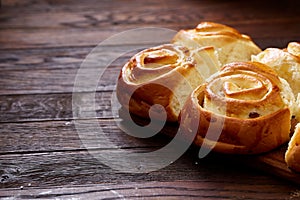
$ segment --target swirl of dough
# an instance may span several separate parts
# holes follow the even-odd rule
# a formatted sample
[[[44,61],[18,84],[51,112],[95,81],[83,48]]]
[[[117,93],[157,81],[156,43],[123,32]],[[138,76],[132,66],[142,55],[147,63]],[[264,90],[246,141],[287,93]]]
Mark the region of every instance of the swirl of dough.
[[[288,48],[283,49],[273,48],[267,48],[262,52],[255,56],[252,56],[252,61],[259,62],[267,65],[273,69],[280,77],[286,80],[292,90],[294,97],[297,98],[297,102],[294,106],[293,114],[299,122],[300,120],[300,42],[290,42],[287,47]]]
[[[151,106],[158,104],[163,106],[154,110],[154,118],[160,119],[162,111],[161,109],[164,108],[167,114],[167,121],[177,121],[179,113],[186,99],[193,89],[203,82],[212,74],[218,71],[219,67],[219,63],[214,53],[214,49],[211,47],[207,47],[191,51],[185,47],[173,44],[166,44],[143,50],[135,55],[124,65],[120,74],[117,86],[117,96],[122,106],[126,108],[132,113],[140,117],[149,118],[149,110]]]
[[[291,96],[285,96],[284,87],[288,86],[280,79],[272,69],[267,66],[260,63],[250,62],[236,62],[225,65],[218,74],[214,75],[204,84],[195,89],[182,110],[181,117],[186,118],[187,113],[191,113],[191,109],[198,111],[193,115],[199,115],[200,117],[198,132],[195,141],[196,144],[206,146],[216,151],[226,153],[251,154],[265,152],[275,148],[289,140],[291,114],[289,101],[294,101],[294,99],[283,100]],[[214,130],[220,130],[219,137],[214,142],[207,133],[210,129],[213,134]],[[188,123],[183,126],[189,127]],[[194,120],[185,120],[188,122]]]
[[[259,62],[267,65],[274,69],[279,76],[287,81],[292,89],[295,96],[296,98],[299,92],[300,94],[300,43],[294,42],[290,42],[287,47],[286,49],[270,48],[265,49],[264,51],[255,56],[252,56],[252,61]]]
[[[281,109],[285,106],[280,93],[280,86],[281,84],[280,80],[275,73],[270,70],[263,65],[250,63],[230,63],[224,67],[218,75],[214,77],[207,83],[203,107],[206,109],[218,114],[245,119],[268,115]]]

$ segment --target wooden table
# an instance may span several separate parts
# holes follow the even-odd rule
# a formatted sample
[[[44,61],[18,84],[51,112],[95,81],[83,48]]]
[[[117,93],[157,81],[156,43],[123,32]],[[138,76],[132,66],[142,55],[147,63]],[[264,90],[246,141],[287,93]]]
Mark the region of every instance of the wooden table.
[[[130,55],[123,55],[110,65],[96,89],[96,119],[117,148],[108,148],[100,145],[93,149],[88,149],[80,140],[72,110],[72,96],[76,74],[85,58],[97,44],[123,31],[149,27],[166,28],[176,31],[187,28],[193,28],[201,21],[212,21],[232,26],[242,32],[250,35],[261,48],[274,47],[284,48],[289,41],[299,41],[300,31],[299,1],[260,1],[182,0],[159,0],[147,1],[127,0],[103,1],[89,0],[85,1],[65,0],[2,0],[0,15],[0,199],[121,199],[181,199],[185,198],[206,199],[295,199],[300,198],[300,187],[296,184],[278,177],[274,174],[259,170],[223,156],[210,155],[203,159],[198,159],[196,147],[192,147],[180,158],[166,167],[149,173],[127,173],[115,170],[104,164],[90,154],[90,150],[97,153],[116,151],[121,149],[132,152],[152,151],[165,145],[170,139],[160,134],[150,139],[134,138],[123,133],[115,124],[110,105],[111,97],[120,68]],[[121,49],[130,49],[134,44],[123,42],[107,46],[107,52],[110,56]],[[80,97],[82,102],[89,102],[93,97],[94,91],[84,91]],[[153,45],[164,41],[153,41]],[[95,119],[86,119],[86,123]],[[73,111],[80,108],[73,107]],[[97,142],[97,138],[91,138]]]

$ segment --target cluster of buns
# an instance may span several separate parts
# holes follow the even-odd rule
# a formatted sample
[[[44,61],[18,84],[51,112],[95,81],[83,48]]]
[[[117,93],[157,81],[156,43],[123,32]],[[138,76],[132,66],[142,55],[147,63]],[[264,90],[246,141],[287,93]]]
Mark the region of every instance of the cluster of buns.
[[[164,109],[167,113],[167,121],[178,122],[178,116],[186,100],[194,88],[198,87],[198,84],[204,82],[209,75],[217,72],[220,67],[218,60],[212,47],[204,47],[192,51],[185,47],[173,44],[166,44],[144,50],[132,57],[123,67],[118,80],[117,89],[117,95],[120,103],[132,113],[141,117],[148,117],[149,110],[152,105],[158,104],[163,106],[153,110],[152,111],[154,118],[159,119]]]
[[[241,154],[255,154],[269,151],[276,148],[290,140],[286,158],[289,167],[295,170],[300,170],[300,146],[300,124],[296,127],[294,135],[290,141],[291,118],[300,119],[300,44],[292,41],[286,49],[269,48],[263,51],[247,36],[228,26],[210,22],[202,22],[194,29],[179,31],[169,43],[143,50],[132,57],[123,67],[120,73],[117,85],[117,96],[121,105],[133,114],[143,118],[149,118],[149,110],[151,109],[152,116],[159,121],[165,112],[168,122],[180,123],[183,130],[188,136],[193,130],[197,132],[194,143],[222,153]],[[153,108],[157,104],[162,106]]]

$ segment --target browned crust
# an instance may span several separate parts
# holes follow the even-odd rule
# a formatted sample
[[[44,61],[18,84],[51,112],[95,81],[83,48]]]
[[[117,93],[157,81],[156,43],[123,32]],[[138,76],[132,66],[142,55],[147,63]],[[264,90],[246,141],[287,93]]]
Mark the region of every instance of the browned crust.
[[[117,91],[117,95],[121,105],[132,113],[143,118],[149,118],[149,110],[152,105],[157,104],[162,105],[167,113],[167,117],[168,121],[177,121],[177,117],[169,105],[171,97],[172,99],[173,94],[170,90],[160,85],[152,83],[146,84],[139,87],[134,85],[126,84],[122,78],[119,81]],[[156,119],[160,119],[162,110],[157,110],[153,112],[153,117]]]
[[[181,67],[174,66],[174,69],[170,70],[168,73],[158,76],[151,80],[147,81],[143,83],[137,83],[133,82],[127,77],[126,70],[130,70],[134,69],[135,56],[142,54],[147,51],[150,51],[161,48],[173,48],[173,45],[174,44],[166,44],[160,46],[147,49],[138,53],[131,58],[123,67],[121,71],[118,79],[117,88],[117,97],[121,105],[132,113],[143,118],[149,118],[149,110],[152,105],[157,104],[163,106],[164,110],[160,109],[154,110],[152,112],[154,119],[159,120],[166,120],[162,118],[162,113],[166,111],[167,117],[167,121],[174,122],[178,122],[178,116],[179,112],[175,113],[171,105],[171,101],[175,101],[177,100],[173,92],[180,82],[181,81],[186,81],[185,77],[189,76],[190,73],[196,73],[195,68],[191,63],[190,66],[186,64]],[[176,44],[175,46],[183,51],[185,50],[184,47],[178,47]],[[189,53],[188,49],[187,51],[183,53]],[[192,91],[192,87],[190,90]]]
[[[295,171],[300,172],[300,124],[299,122],[296,126],[295,130],[291,139],[289,143],[288,148],[285,154],[285,160],[289,168]]]
[[[213,22],[203,22],[199,24],[198,24],[195,30],[198,32],[204,33],[202,34],[206,36],[218,35],[229,36],[227,37],[234,38],[243,39],[251,41],[250,37],[240,33],[239,31],[231,27],[226,25]]]
[[[200,146],[203,145],[208,148],[213,148],[214,151],[223,153],[234,154],[255,154],[269,151],[285,143],[289,140],[289,135],[291,126],[290,117],[290,110],[286,107],[268,115],[258,117],[251,119],[243,119],[219,115],[207,110],[202,107],[202,103],[205,95],[204,91],[207,84],[203,84],[193,91],[190,97],[187,101],[180,115],[183,129],[188,135],[190,130],[197,131],[197,135],[194,141],[195,144]],[[207,133],[208,127],[210,127],[211,133],[216,134],[220,133],[220,137],[216,142],[205,138]],[[197,127],[193,124],[197,123]],[[221,133],[217,132],[221,129]]]

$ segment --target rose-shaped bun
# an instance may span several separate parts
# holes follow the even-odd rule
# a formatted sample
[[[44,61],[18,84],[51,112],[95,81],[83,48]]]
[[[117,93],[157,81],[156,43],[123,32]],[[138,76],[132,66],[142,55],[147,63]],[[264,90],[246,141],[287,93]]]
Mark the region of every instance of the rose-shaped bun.
[[[133,56],[123,67],[119,76],[117,87],[117,96],[121,105],[132,113],[140,117],[149,118],[149,110],[151,106],[158,104],[162,106],[151,110],[155,119],[161,119],[163,109],[167,112],[167,121],[177,121],[179,113],[185,102],[188,96],[198,85],[202,83],[212,74],[219,70],[220,65],[215,55],[215,50],[211,47],[207,47],[191,51],[185,47],[173,44],[163,45],[147,49],[140,52]]]
[[[288,84],[278,77],[276,73],[269,67],[260,63],[252,62],[233,62],[222,67],[219,74],[214,75],[205,83],[194,90],[183,108],[181,114],[181,121],[187,135],[194,123],[198,123],[197,134],[194,142],[198,145],[203,145],[208,148],[213,148],[214,151],[225,153],[238,154],[255,154],[269,151],[288,141],[291,124],[291,109],[294,99]]]
[[[270,48],[268,48],[262,52],[255,56],[252,56],[252,61],[260,62],[265,64],[271,67],[276,71],[278,75],[286,80],[287,80],[295,95],[296,97],[299,92],[300,94],[300,43],[295,42],[291,42],[286,49]]]
[[[183,30],[178,32],[173,39],[173,43],[182,45],[192,49],[201,47],[206,46],[213,46],[217,52],[220,61],[222,65],[232,62],[239,61],[250,61],[252,55],[257,55],[262,50],[253,42],[249,36],[240,33],[235,29],[225,25],[216,23],[208,22],[201,22],[195,29]]]
[[[289,84],[296,99],[298,95],[297,103],[295,106],[295,112],[293,113],[296,117],[299,122],[300,120],[300,43],[296,42],[290,42],[286,49],[270,48],[267,49],[255,56],[252,56],[252,60],[254,61],[263,63],[271,67],[276,71],[278,75],[286,80]]]

